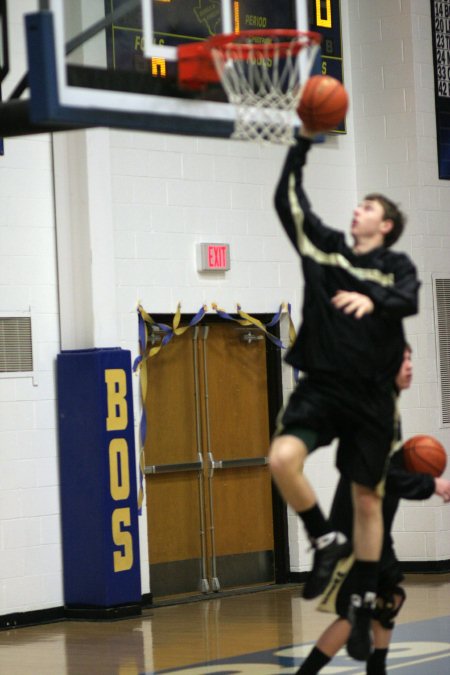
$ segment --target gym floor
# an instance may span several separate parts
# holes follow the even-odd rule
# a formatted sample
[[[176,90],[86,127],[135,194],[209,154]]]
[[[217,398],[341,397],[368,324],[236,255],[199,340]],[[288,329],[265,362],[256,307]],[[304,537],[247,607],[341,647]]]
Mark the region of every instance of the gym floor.
[[[142,617],[109,622],[64,621],[57,623],[20,628],[0,633],[0,673],[7,675],[144,675],[174,672],[193,675],[221,674],[228,675],[241,673],[262,675],[293,674],[316,639],[333,617],[315,611],[315,601],[307,602],[300,598],[301,588],[297,584],[217,597],[213,599],[160,606],[145,610]],[[450,672],[450,575],[409,575],[406,581],[407,600],[398,621],[389,658],[389,671],[402,675],[442,675]],[[342,652],[322,671],[324,675],[340,674],[361,675],[365,673],[364,664],[353,661]]]

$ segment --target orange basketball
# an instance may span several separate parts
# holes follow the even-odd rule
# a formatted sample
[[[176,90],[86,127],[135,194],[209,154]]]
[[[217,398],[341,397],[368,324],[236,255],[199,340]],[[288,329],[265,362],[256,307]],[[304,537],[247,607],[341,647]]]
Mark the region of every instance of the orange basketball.
[[[416,435],[405,442],[403,446],[403,455],[406,469],[414,473],[428,473],[435,477],[440,477],[446,468],[447,460],[446,452],[443,446],[438,440],[431,436],[421,435]]]
[[[307,129],[314,132],[333,130],[343,120],[347,111],[349,101],[347,91],[340,81],[327,75],[316,75],[309,78],[306,83],[303,91],[298,109],[298,114]]]

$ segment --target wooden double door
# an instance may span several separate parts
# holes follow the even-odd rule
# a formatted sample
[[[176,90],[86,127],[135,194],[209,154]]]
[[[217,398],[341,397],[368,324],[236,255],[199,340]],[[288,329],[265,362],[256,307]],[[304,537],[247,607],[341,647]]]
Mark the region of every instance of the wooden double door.
[[[148,390],[146,403],[147,429],[145,460],[151,593],[153,597],[200,592],[206,593],[239,586],[271,583],[275,580],[272,487],[266,458],[269,444],[269,417],[266,340],[259,331],[238,326],[230,322],[201,324],[174,338],[148,361]]]

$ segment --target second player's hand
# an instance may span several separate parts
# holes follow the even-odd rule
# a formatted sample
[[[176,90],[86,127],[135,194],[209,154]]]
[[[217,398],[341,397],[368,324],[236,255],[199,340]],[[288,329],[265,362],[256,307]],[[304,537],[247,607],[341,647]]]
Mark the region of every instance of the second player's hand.
[[[347,314],[354,314],[355,319],[359,319],[368,314],[372,313],[374,310],[374,302],[367,296],[358,292],[346,291],[341,290],[336,292],[331,301],[336,308]]]
[[[435,494],[441,497],[445,503],[450,501],[450,481],[446,479],[438,477],[440,478],[435,478]]]

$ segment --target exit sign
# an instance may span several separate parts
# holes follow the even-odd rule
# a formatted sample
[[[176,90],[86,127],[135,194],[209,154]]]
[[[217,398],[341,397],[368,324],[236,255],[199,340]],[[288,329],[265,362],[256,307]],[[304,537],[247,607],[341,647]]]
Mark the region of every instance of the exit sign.
[[[202,243],[198,245],[197,254],[197,267],[198,271],[225,271],[230,269],[230,249],[229,244],[217,243]]]

